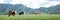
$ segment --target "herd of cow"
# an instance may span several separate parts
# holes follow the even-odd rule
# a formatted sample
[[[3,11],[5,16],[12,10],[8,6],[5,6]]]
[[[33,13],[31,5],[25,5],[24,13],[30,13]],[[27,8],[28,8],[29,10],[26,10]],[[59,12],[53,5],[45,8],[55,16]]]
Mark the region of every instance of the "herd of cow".
[[[16,11],[10,10],[9,9],[8,16],[13,15],[11,16],[15,16],[16,13],[14,12]],[[42,14],[40,12],[36,11],[35,14]],[[24,13],[24,12],[20,12],[19,15],[25,14]]]
[[[8,14],[8,16],[13,15],[11,16],[15,16],[16,12],[15,14],[15,11],[10,10]],[[24,12],[20,12],[19,15],[25,14],[24,13]]]

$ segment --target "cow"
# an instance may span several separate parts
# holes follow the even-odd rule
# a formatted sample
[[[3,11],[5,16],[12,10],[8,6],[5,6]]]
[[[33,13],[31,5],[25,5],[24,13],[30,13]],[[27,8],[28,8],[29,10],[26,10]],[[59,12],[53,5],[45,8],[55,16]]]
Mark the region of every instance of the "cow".
[[[8,16],[12,15],[13,17],[15,14],[15,12],[11,10],[10,9]]]
[[[35,15],[40,14],[41,14],[38,10],[37,12],[36,10]]]
[[[25,14],[24,13],[24,12],[20,12],[19,15]]]

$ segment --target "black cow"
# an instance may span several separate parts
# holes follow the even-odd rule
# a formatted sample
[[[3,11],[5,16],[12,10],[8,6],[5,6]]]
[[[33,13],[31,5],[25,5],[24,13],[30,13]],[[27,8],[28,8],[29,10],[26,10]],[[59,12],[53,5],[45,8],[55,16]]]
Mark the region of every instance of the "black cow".
[[[24,13],[24,12],[20,12],[19,15],[25,14]]]

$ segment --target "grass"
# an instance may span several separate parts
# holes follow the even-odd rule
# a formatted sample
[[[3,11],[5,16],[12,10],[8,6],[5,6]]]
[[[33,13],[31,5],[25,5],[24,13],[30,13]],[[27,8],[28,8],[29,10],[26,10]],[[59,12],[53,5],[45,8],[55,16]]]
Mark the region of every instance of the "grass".
[[[43,15],[15,15],[14,17],[12,16],[8,17],[8,15],[0,15],[0,20],[60,20],[60,14],[47,14],[49,15],[45,14],[47,15],[41,14]]]

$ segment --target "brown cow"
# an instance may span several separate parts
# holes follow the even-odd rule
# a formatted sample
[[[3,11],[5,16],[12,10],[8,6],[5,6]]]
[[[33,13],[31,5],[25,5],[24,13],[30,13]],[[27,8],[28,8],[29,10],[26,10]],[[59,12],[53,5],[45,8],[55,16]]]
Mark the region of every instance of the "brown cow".
[[[10,9],[8,16],[12,15],[13,17],[15,14],[15,12],[11,10]]]
[[[35,14],[37,15],[38,14],[42,14],[38,11],[36,11]]]

